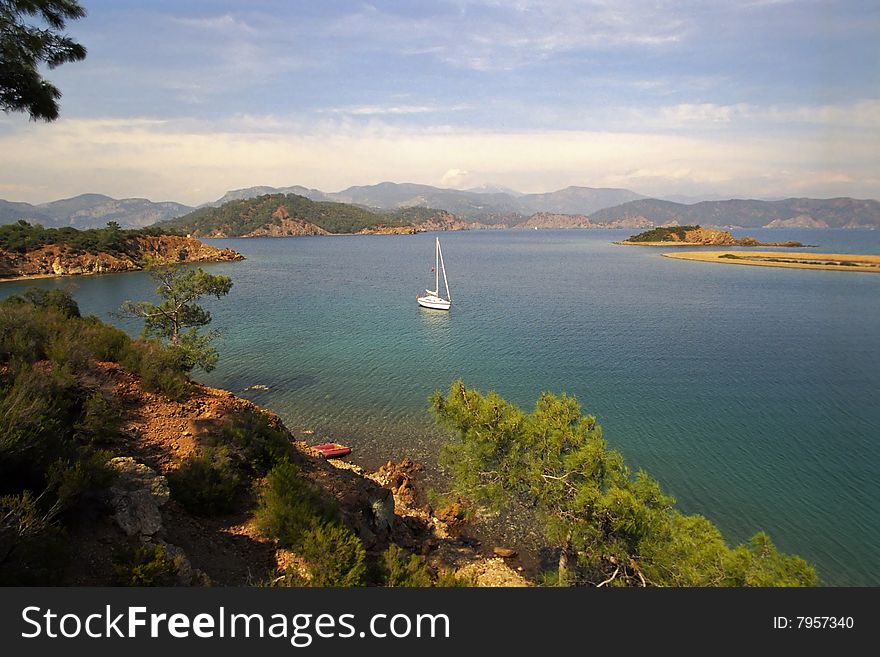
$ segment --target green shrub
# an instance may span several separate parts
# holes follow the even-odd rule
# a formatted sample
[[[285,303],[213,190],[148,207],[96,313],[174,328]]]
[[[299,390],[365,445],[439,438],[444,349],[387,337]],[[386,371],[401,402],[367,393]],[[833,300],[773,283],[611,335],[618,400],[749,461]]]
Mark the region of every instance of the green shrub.
[[[23,366],[14,377],[12,384],[5,389],[0,397],[0,475],[0,490],[9,492],[26,487],[36,488],[41,482],[43,473],[50,464],[69,450],[66,438],[67,428],[73,425],[76,415],[76,394],[74,378],[68,373],[54,369],[47,370]]]
[[[162,394],[170,399],[179,401],[185,399],[190,394],[190,386],[178,354],[171,349],[153,341],[137,340],[131,343],[131,348],[124,356],[123,366],[139,375],[142,387],[146,390]]]
[[[95,317],[91,316],[81,320],[79,333],[81,340],[87,345],[90,352],[96,360],[122,363],[131,349],[132,340],[124,331],[104,323]]]
[[[68,553],[63,533],[51,523],[51,518],[40,508],[38,500],[28,490],[20,494],[0,497],[0,586],[58,585],[67,561]]]
[[[389,587],[432,587],[432,580],[429,568],[421,558],[414,554],[408,556],[398,545],[392,544],[383,552],[381,562],[384,584]]]
[[[45,320],[46,313],[37,311],[32,307],[26,304],[21,300],[12,297],[0,305],[0,362],[17,363],[32,363],[45,357],[45,351],[49,336],[49,326]]]
[[[82,410],[78,422],[74,425],[75,435],[79,442],[84,444],[101,445],[111,444],[117,441],[120,436],[120,410],[112,397],[104,394],[101,390],[96,390],[82,401]]]
[[[466,576],[457,575],[453,569],[441,569],[438,574],[437,581],[435,585],[437,587],[449,588],[468,587],[477,587],[476,575]]]
[[[366,553],[358,537],[349,529],[340,523],[321,523],[305,534],[297,551],[306,561],[311,575],[310,586],[321,587],[351,587],[364,585],[366,572]]]
[[[80,311],[77,303],[69,290],[55,289],[47,289],[35,287],[31,287],[26,290],[22,296],[25,301],[39,308],[52,309],[56,310],[62,315],[67,318],[80,317]]]
[[[107,465],[112,456],[110,452],[102,451],[88,453],[82,449],[75,459],[59,459],[50,466],[47,472],[47,489],[53,492],[57,501],[58,508],[62,510],[73,506],[83,494],[92,491],[105,489],[109,487],[116,478],[117,472]]]
[[[299,473],[298,468],[288,461],[280,461],[267,475],[265,485],[260,495],[255,516],[258,528],[267,536],[278,539],[279,543],[284,547],[295,549],[299,546],[305,534],[319,524],[326,515],[317,501],[314,493]]]
[[[286,461],[294,453],[288,434],[284,429],[272,427],[267,416],[256,410],[246,409],[241,411],[227,421],[223,427],[223,437],[226,443],[232,446],[240,455],[254,475],[263,476],[274,466],[281,461]]]
[[[114,564],[115,582],[117,586],[142,587],[171,586],[175,584],[177,577],[177,567],[174,559],[170,558],[164,546],[152,546],[146,545],[124,552],[118,556]]]
[[[169,474],[168,479],[172,497],[188,511],[200,515],[211,515],[231,511],[241,484],[241,478],[230,456],[229,448],[219,446],[206,446],[198,454],[186,460],[178,470]]]

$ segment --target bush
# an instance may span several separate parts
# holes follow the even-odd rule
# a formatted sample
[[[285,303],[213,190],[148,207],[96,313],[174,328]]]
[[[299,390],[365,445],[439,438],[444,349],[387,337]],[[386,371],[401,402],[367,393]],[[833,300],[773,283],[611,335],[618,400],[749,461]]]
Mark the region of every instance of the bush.
[[[178,470],[168,475],[168,481],[173,498],[185,507],[187,511],[200,515],[212,515],[230,511],[234,505],[235,497],[240,488],[241,478],[230,456],[229,449],[218,446],[207,446],[197,455],[186,460]]]
[[[76,415],[76,395],[74,378],[66,372],[54,369],[46,370],[23,366],[14,377],[12,385],[6,388],[0,396],[0,472],[3,476],[0,489],[9,492],[26,487],[36,488],[42,484],[42,474],[53,461],[66,453],[70,447],[65,439],[68,427],[73,425]]]
[[[63,533],[51,523],[51,518],[39,508],[38,501],[28,490],[20,494],[0,497],[0,586],[58,585],[68,556]]]
[[[226,422],[223,427],[223,436],[227,444],[231,445],[240,455],[255,476],[264,476],[273,466],[282,461],[287,461],[294,452],[288,433],[282,428],[276,429],[271,426],[268,417],[261,412],[249,409],[240,412]]]
[[[383,552],[381,564],[385,586],[392,587],[432,587],[432,580],[430,571],[422,559],[414,554],[408,556],[398,545],[392,544]]]
[[[190,391],[190,386],[178,354],[172,350],[156,342],[150,341],[139,340],[131,342],[131,348],[124,355],[124,361],[122,365],[140,376],[142,387],[146,390],[163,394],[170,399],[180,401],[186,398]]]
[[[96,360],[122,363],[130,352],[132,340],[124,331],[104,323],[95,317],[91,316],[81,320],[79,333],[80,339],[87,345],[90,352]]]
[[[305,534],[298,552],[307,561],[311,578],[308,585],[318,587],[346,587],[361,586],[365,584],[366,567],[365,563],[366,553],[358,537],[348,527],[335,523],[321,523]]]
[[[89,492],[108,488],[116,478],[117,472],[107,465],[112,455],[105,451],[99,451],[86,454],[80,453],[75,460],[65,459],[59,459],[50,466],[47,472],[47,489],[54,492],[59,510],[69,508],[76,504],[80,497]]]
[[[326,515],[319,504],[314,493],[300,475],[298,469],[288,461],[280,461],[267,475],[265,485],[261,492],[255,516],[258,528],[266,535],[277,539],[283,547],[296,549],[300,544],[305,534],[319,524]]]
[[[105,445],[114,443],[120,436],[119,421],[119,409],[112,396],[106,396],[101,390],[97,390],[83,400],[80,419],[74,426],[75,436],[81,443],[96,445],[101,444]]]
[[[146,545],[122,553],[114,564],[115,582],[117,586],[142,587],[171,586],[176,583],[177,575],[177,566],[174,559],[170,558],[164,546],[152,546]]]

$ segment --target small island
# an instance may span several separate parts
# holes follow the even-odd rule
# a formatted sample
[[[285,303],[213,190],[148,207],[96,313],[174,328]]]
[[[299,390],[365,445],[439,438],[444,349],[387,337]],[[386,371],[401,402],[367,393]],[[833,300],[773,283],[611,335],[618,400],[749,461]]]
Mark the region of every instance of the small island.
[[[134,230],[123,230],[114,221],[100,229],[79,230],[71,227],[47,228],[21,220],[14,224],[0,226],[0,282],[4,281],[74,275],[85,275],[137,271],[149,264],[175,264],[235,261],[245,259],[239,252],[226,248],[222,249],[207,245],[188,235],[175,235],[156,227]]]
[[[678,226],[658,227],[630,237],[614,244],[649,246],[738,246],[751,247],[768,246],[801,248],[808,246],[796,241],[774,242],[761,242],[750,235],[737,240],[730,232],[716,229],[706,229],[696,224],[695,226]]]
[[[662,256],[676,259],[746,265],[844,271],[856,271],[880,273],[880,255],[844,254],[823,254],[796,252],[772,252],[768,251],[754,252],[707,251],[663,253]]]

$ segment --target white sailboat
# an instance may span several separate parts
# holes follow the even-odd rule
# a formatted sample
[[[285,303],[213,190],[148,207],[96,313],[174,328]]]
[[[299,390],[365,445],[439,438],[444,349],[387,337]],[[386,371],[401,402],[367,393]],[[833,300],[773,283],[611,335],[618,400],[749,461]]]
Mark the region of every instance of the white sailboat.
[[[417,302],[423,307],[441,310],[449,310],[452,301],[447,279],[439,239],[440,238],[436,238],[435,247],[435,286],[434,290],[426,290],[426,296],[417,295]],[[439,293],[439,278],[441,268],[443,272],[443,278],[446,291],[446,298],[441,297]]]

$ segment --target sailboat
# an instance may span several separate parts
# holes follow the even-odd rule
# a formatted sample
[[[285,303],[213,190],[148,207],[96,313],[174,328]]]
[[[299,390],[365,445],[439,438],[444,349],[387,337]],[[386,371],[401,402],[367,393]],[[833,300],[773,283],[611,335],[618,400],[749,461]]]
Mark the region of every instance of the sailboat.
[[[426,296],[417,295],[417,302],[423,307],[441,310],[449,310],[452,301],[445,270],[440,244],[439,237],[435,241],[435,267],[433,268],[435,273],[435,286],[434,290],[426,290]],[[443,278],[446,291],[446,298],[439,296],[439,278],[441,268],[443,272]]]

